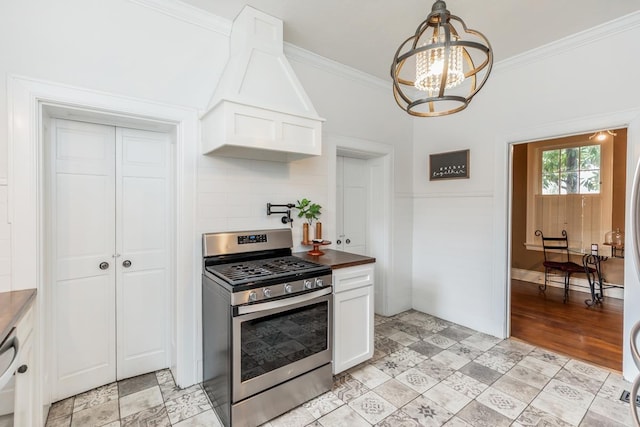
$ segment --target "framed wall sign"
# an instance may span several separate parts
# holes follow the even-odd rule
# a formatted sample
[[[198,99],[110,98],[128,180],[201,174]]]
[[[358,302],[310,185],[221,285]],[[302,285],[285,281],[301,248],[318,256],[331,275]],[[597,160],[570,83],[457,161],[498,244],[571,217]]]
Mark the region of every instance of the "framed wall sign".
[[[434,154],[430,154],[429,159],[429,180],[436,180],[469,178],[469,159],[470,149],[443,153]]]

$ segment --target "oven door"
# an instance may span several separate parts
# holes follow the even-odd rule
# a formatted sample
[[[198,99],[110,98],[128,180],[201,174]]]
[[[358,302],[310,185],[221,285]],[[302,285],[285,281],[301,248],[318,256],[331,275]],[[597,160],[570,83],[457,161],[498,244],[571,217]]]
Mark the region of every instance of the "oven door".
[[[232,399],[235,403],[319,367],[331,362],[332,352],[332,291],[330,286],[310,293],[262,303],[238,307],[233,319],[232,342]]]

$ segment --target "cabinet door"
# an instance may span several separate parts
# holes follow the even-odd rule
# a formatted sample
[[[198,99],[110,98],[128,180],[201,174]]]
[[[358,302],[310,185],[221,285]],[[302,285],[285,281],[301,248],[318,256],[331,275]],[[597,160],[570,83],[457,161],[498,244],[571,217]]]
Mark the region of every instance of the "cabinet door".
[[[334,326],[333,373],[336,374],[367,360],[373,356],[374,346],[374,322],[373,285],[334,294]]]
[[[20,353],[20,361],[18,370],[15,375],[15,392],[14,415],[14,426],[36,426],[36,412],[38,408],[36,396],[37,390],[35,367],[34,335],[33,333],[21,344]]]

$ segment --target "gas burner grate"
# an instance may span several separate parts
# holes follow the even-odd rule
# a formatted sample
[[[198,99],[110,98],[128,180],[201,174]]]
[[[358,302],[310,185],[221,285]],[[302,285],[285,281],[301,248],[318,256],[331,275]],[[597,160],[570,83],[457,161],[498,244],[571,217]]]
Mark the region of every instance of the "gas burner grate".
[[[271,258],[233,263],[214,265],[207,267],[207,270],[233,285],[243,284],[258,280],[270,279],[283,277],[302,272],[310,272],[322,269],[326,269],[326,266],[303,260],[299,258],[291,256],[285,257]]]

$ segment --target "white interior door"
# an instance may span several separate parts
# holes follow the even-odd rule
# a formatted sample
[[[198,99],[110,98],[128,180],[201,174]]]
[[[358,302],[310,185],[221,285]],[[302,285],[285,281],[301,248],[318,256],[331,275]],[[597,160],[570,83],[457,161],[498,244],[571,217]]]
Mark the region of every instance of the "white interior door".
[[[58,400],[115,380],[116,359],[115,354],[115,272],[112,258],[115,242],[115,131],[114,127],[62,120],[53,120],[51,146],[52,171],[51,192],[52,261],[51,266],[53,281],[52,301],[54,357],[53,398]]]
[[[116,149],[117,178],[116,253],[120,255],[117,259],[116,269],[118,326],[117,331],[117,378],[121,379],[160,369],[168,366],[168,290],[170,271],[169,247],[170,199],[169,174],[170,142],[168,134],[121,128],[117,128]]]
[[[53,398],[58,400],[110,382],[168,366],[168,289],[170,278],[169,242],[170,204],[169,176],[170,172],[170,141],[167,134],[56,119],[52,121],[51,155],[53,180],[50,188],[52,252],[52,274],[54,278],[52,305],[55,355],[54,367]]]
[[[336,178],[337,186],[336,192],[337,198],[337,231],[338,235],[336,241],[337,249],[356,254],[367,255],[367,238],[368,208],[369,168],[366,160],[341,156],[337,156],[337,174]]]

